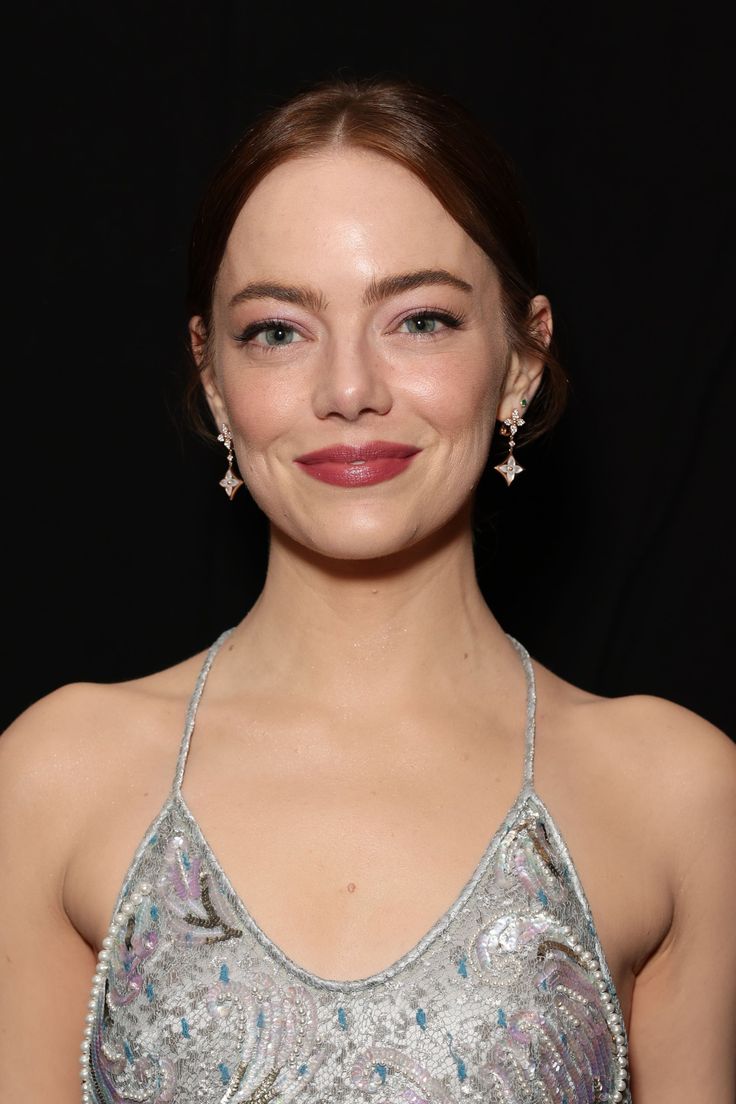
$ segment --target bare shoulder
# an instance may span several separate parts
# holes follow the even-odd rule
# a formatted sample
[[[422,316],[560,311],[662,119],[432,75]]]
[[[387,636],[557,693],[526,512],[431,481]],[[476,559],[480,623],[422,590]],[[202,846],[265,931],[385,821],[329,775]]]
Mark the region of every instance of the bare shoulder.
[[[649,772],[656,779],[663,796],[692,806],[703,800],[710,802],[719,794],[733,797],[736,786],[736,746],[726,734],[690,710],[665,699],[647,695],[634,695],[618,698],[594,698],[591,708],[596,713],[596,726],[610,747],[625,755],[636,768]]]
[[[734,826],[736,810],[736,745],[722,731],[688,709],[657,696],[641,695],[606,698],[571,689],[574,706],[565,713],[571,720],[570,732],[576,751],[605,784],[605,789],[618,811],[625,809],[633,830],[657,840],[657,854],[670,853],[676,866],[675,876],[680,878],[683,863],[687,864],[715,822],[722,826],[727,837],[728,825]]]
[[[98,815],[100,801],[110,801],[109,779],[115,778],[115,791],[135,783],[136,770],[155,771],[159,760],[171,766],[172,741],[181,730],[183,704],[202,656],[196,656],[170,668],[139,679],[111,684],[77,683],[64,686],[31,705],[0,737],[0,822],[35,825],[29,845],[41,844],[46,837],[54,840],[54,854],[58,857],[69,853],[79,832]]]
[[[147,787],[154,801],[157,772],[168,783],[187,695],[186,680],[197,659],[147,678],[113,685],[79,684],[65,686],[32,705],[0,738],[0,837],[4,882],[13,892],[0,894],[0,948],[4,985],[0,986],[0,1067],[23,1079],[25,1098],[71,1100],[79,1082],[74,1055],[78,1050],[101,931],[106,931],[119,869],[125,869],[126,808],[133,798],[142,803]],[[7,1086],[13,1100],[23,1096],[19,1080],[16,1091]],[[38,1063],[40,1052],[49,1060]]]
[[[736,746],[726,734],[688,709],[657,697],[634,696],[612,701],[606,708],[612,723],[627,731],[626,746],[633,759],[640,762],[653,782],[649,788],[651,807],[661,821],[663,842],[670,841],[669,853],[676,878],[675,897],[696,867],[702,868],[707,853],[711,860],[732,867],[736,859]]]
[[[649,792],[654,781],[662,796],[693,803],[718,791],[732,796],[736,780],[736,744],[723,732],[695,713],[666,699],[650,695],[633,695],[609,698],[584,691],[539,665],[538,683],[541,691],[538,712],[540,727],[549,722],[556,748],[561,744],[565,753],[581,757],[592,770],[608,772],[612,784],[619,783],[634,793],[641,788]]]

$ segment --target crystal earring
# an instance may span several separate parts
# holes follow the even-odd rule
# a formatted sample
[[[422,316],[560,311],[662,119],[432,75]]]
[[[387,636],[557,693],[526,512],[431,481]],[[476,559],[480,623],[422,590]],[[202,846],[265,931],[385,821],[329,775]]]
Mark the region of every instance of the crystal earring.
[[[219,485],[224,489],[230,500],[232,500],[236,492],[243,484],[243,480],[238,477],[233,470],[233,463],[234,455],[232,449],[232,436],[230,428],[224,423],[221,424],[221,432],[218,436],[217,440],[223,443],[227,451],[228,468],[223,479],[219,481]]]
[[[521,417],[518,409],[514,407],[510,418],[504,419],[499,432],[503,436],[509,436],[509,454],[503,463],[496,465],[494,470],[498,471],[510,486],[516,475],[525,469],[517,463],[513,454],[515,443],[515,437],[519,427],[525,425],[525,420]],[[521,406],[526,408],[527,402],[526,398],[521,398]]]

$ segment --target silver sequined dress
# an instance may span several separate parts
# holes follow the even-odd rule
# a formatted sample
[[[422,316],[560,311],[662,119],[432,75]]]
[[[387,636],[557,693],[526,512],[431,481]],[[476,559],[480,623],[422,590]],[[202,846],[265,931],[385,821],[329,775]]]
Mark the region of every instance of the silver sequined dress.
[[[526,754],[522,789],[457,900],[413,949],[377,975],[346,982],[322,979],[292,962],[257,925],[233,889],[180,792],[197,709],[213,659],[227,632],[210,648],[191,699],[175,777],[164,807],[146,832],[125,877],[94,978],[82,1058],[82,1100],[96,1104],[286,1104],[482,1104],[629,1104],[626,1033],[619,1003],[579,878],[553,819],[534,789],[533,772],[536,697],[532,664],[525,649],[513,638],[527,677]]]

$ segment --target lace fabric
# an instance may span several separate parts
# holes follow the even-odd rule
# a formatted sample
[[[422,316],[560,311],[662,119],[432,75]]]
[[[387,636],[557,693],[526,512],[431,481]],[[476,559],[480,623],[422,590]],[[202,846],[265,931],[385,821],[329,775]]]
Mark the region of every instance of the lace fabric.
[[[619,1003],[584,893],[567,848],[533,783],[535,696],[533,666],[524,648],[511,638],[527,673],[526,754],[522,789],[456,901],[412,950],[381,972],[364,979],[341,981],[321,978],[294,963],[262,931],[235,892],[180,792],[197,710],[209,669],[226,633],[210,649],[192,698],[171,793],[138,848],[123,882],[94,979],[82,1066],[82,1100],[97,1103],[263,1104],[267,1102],[411,1104],[448,1104],[459,1101],[499,1104],[631,1104],[627,1084],[627,1038]]]

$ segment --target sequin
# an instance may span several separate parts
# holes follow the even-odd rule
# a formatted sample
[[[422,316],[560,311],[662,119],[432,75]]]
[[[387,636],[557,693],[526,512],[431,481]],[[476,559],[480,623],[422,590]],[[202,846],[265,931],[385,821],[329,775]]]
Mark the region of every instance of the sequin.
[[[459,1104],[601,1104],[616,1101],[631,1104],[627,1083],[627,1039],[618,999],[574,865],[551,815],[533,786],[535,696],[531,663],[516,641],[528,680],[526,752],[522,790],[454,904],[413,949],[380,973],[358,981],[340,982],[317,977],[288,958],[257,925],[233,889],[181,794],[184,765],[205,678],[224,634],[209,653],[193,696],[171,793],[136,853],[121,889],[95,977],[82,1074],[84,1104],[323,1104]]]

